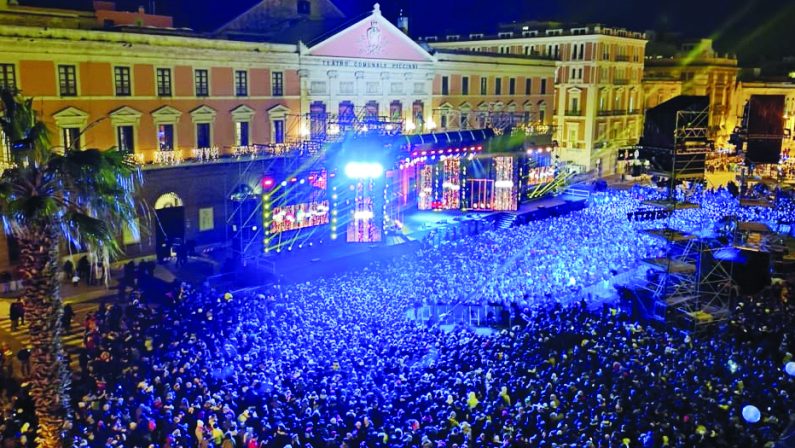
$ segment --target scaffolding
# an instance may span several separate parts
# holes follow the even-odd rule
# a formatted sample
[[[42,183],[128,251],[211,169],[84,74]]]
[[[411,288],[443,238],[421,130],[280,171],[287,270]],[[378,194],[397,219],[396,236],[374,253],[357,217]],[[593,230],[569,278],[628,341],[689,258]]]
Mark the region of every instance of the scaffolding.
[[[699,237],[693,234],[665,228],[645,232],[667,242],[666,257],[651,258],[642,261],[655,272],[644,287],[650,292],[653,303],[652,317],[659,320],[666,320],[670,317],[683,319],[697,328],[704,325],[728,319],[731,309],[731,302],[737,290],[732,277],[732,272],[715,257],[715,251],[723,249],[717,240]]]
[[[505,135],[508,131],[512,133],[521,132],[529,136],[552,136],[554,132],[554,127],[546,124],[536,118],[529,112],[486,110],[475,110],[465,111],[448,108],[437,108],[432,111],[432,115],[437,118],[439,127],[446,130],[492,129],[496,135]]]
[[[226,202],[226,240],[232,242],[233,257],[245,265],[262,262],[264,251],[262,246],[265,231],[262,216],[262,187],[261,182],[265,176],[290,176],[314,165],[322,156],[321,147],[316,142],[306,141],[296,141],[270,145],[258,145],[236,149],[237,172],[235,180],[228,192]]]

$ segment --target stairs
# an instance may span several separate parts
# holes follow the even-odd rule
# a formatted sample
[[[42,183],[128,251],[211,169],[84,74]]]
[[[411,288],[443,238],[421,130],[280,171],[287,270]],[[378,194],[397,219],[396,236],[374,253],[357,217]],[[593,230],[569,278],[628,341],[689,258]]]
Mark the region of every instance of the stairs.
[[[493,220],[495,224],[495,228],[503,229],[507,229],[515,225],[517,217],[517,214],[507,213],[498,213],[493,216]]]

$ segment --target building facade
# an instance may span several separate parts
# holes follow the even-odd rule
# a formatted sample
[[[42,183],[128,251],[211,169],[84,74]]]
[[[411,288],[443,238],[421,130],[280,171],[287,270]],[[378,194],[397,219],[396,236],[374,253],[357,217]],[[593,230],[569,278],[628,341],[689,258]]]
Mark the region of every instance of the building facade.
[[[662,44],[649,44],[649,53],[645,61],[643,84],[644,104],[646,108],[651,108],[678,95],[689,95],[706,96],[710,97],[709,131],[712,139],[717,147],[726,147],[733,128],[735,93],[738,71],[738,61],[733,55],[719,54],[713,49],[712,39],[701,39],[695,42],[684,43],[677,48]]]
[[[615,171],[617,148],[637,143],[642,131],[643,111],[641,84],[646,41],[643,33],[595,25],[580,27],[567,27],[557,24],[522,24],[503,29],[493,37],[474,32],[468,35],[429,36],[422,39],[435,49],[460,49],[492,55],[524,55],[548,58],[556,62],[556,72],[553,79],[544,81],[537,88],[539,92],[554,89],[554,105],[545,113],[552,113],[562,158],[584,170],[595,170],[605,175]]]
[[[760,79],[751,79],[738,81],[734,87],[733,98],[733,108],[730,113],[726,124],[732,129],[740,126],[745,108],[752,95],[779,95],[784,97],[783,123],[784,135],[782,143],[782,162],[787,165],[789,171],[795,171],[795,160],[793,156],[795,152],[795,140],[793,140],[793,132],[795,132],[795,82],[789,81],[768,81]],[[791,173],[788,177],[792,177]]]
[[[462,129],[529,129],[552,124],[554,61],[541,58],[500,56],[428,50],[414,42],[384,18],[377,6],[370,15],[314,40],[280,43],[265,41],[247,42],[154,28],[84,29],[76,25],[43,27],[10,25],[0,28],[0,83],[33,98],[42,118],[52,131],[53,146],[64,148],[116,148],[127,153],[144,168],[144,198],[154,210],[181,208],[177,234],[200,245],[223,243],[240,230],[232,222],[240,206],[229,201],[243,193],[258,195],[267,164],[260,165],[254,175],[248,169],[251,158],[285,157],[292,151],[303,151],[333,140],[347,131],[366,132],[368,123],[386,123],[390,134],[430,134]],[[129,255],[153,253],[163,226],[157,215],[140,236],[123,236]],[[0,263],[7,266],[13,259],[6,256]],[[8,145],[1,152],[9,162]]]

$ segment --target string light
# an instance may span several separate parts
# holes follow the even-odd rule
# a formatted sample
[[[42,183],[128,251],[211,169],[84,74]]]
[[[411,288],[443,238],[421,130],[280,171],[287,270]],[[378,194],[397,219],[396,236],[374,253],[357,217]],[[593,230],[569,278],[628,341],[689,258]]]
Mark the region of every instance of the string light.
[[[509,210],[517,210],[517,198],[513,186],[514,162],[513,157],[496,157],[494,160],[496,173],[495,186],[494,199],[494,209],[502,211]]]

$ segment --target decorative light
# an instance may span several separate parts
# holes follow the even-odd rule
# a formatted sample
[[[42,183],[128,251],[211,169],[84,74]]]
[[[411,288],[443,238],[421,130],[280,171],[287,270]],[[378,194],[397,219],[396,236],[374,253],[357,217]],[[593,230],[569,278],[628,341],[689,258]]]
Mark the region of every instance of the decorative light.
[[[410,132],[416,130],[416,126],[412,121],[408,120],[407,120],[405,124],[406,130]]]
[[[517,198],[514,192],[513,185],[513,174],[514,162],[512,157],[498,157],[494,158],[496,175],[495,184],[496,190],[494,194],[494,209],[502,211],[509,210],[516,210],[517,206]]]
[[[430,131],[436,128],[437,126],[435,122],[431,119],[429,119],[425,124],[425,128]]]
[[[328,128],[328,134],[334,136],[338,135],[340,133],[340,129],[339,125],[335,124],[331,124]]]
[[[302,137],[307,137],[310,135],[310,131],[308,127],[305,123],[302,123],[299,130],[299,135]]]
[[[346,165],[344,169],[346,176],[352,179],[368,179],[381,177],[384,172],[384,167],[380,163],[356,162],[351,162]]]
[[[388,131],[392,131],[394,128],[395,127],[391,124],[386,124],[385,126],[385,130]]]

